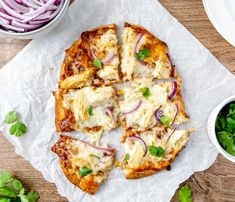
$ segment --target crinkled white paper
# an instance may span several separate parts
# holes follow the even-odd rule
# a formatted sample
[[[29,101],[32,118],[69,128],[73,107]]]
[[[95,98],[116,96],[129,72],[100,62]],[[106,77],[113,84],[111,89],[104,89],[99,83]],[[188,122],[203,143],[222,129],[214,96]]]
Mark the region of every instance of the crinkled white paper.
[[[214,161],[217,155],[217,151],[208,139],[206,127],[209,113],[220,101],[234,93],[235,79],[211,54],[208,50],[201,45],[181,24],[164,9],[158,1],[154,0],[77,0],[71,6],[68,14],[62,23],[55,30],[43,37],[34,40],[0,71],[0,128],[8,139],[16,147],[16,152],[31,162],[32,165],[42,173],[45,179],[56,184],[59,193],[64,196],[70,201],[131,201],[139,202],[146,201],[169,201],[180,183],[186,180],[195,172],[207,169]],[[62,61],[64,56],[64,50],[70,46],[84,30],[111,23],[117,23],[120,34],[125,21],[142,25],[168,44],[171,56],[183,80],[183,95],[191,121],[190,125],[196,128],[197,132],[193,134],[187,146],[172,165],[172,171],[164,170],[152,176],[136,180],[126,180],[123,173],[117,169],[113,169],[108,179],[95,196],[90,196],[74,186],[68,181],[62,172],[58,163],[58,159],[49,149],[58,139],[54,124],[54,99],[52,93],[56,86]],[[20,138],[9,135],[9,127],[3,124],[4,117],[11,109],[20,113],[21,119],[28,125],[28,133]],[[111,145],[119,150],[119,157],[121,152],[120,142],[121,128],[104,135],[104,139],[108,139]]]

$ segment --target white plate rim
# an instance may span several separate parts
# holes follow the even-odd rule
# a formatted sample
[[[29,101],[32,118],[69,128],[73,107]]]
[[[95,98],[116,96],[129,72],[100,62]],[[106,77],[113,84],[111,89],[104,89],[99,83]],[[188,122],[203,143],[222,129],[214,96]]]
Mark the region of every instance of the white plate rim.
[[[225,25],[220,25],[222,24],[218,23],[215,17],[211,12],[210,5],[209,7],[210,3],[209,0],[202,0],[204,8],[209,19],[215,28],[222,37],[228,42],[232,45],[235,46],[235,39],[234,34],[235,36],[235,30],[234,33],[231,29],[231,32],[228,32],[224,31]],[[219,13],[220,17],[222,16],[221,13]],[[221,0],[220,4],[222,2]]]

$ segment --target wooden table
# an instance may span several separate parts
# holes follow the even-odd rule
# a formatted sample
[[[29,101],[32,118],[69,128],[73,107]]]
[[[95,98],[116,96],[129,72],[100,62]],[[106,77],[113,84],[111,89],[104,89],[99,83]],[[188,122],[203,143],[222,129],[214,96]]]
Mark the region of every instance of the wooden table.
[[[203,7],[201,0],[159,0],[163,5],[197,38],[218,58],[220,62],[232,72],[235,73],[235,48],[225,41],[216,31],[208,19]],[[202,202],[203,201],[235,201],[235,164],[228,161],[220,155],[210,169],[203,172],[196,173],[188,180],[185,183],[189,184],[193,192],[194,201]],[[63,202],[68,200],[58,195],[55,185],[44,180],[40,172],[36,171],[29,163],[19,156],[15,154],[13,146],[0,134],[0,171],[7,169],[11,171],[23,181],[27,187],[31,187],[35,190],[39,192],[41,197],[40,201],[45,202]],[[15,56],[29,41],[9,39],[0,39],[0,67],[4,66],[7,62]],[[173,201],[177,201],[177,191],[172,200]]]

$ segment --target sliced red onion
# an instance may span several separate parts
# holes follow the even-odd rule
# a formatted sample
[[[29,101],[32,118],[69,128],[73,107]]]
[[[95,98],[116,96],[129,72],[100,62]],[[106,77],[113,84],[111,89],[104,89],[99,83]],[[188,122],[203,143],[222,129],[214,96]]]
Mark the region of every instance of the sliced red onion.
[[[96,57],[96,56],[93,51],[92,48],[93,47],[90,47],[90,51],[93,59],[97,58]]]
[[[130,135],[129,140],[138,141],[140,142],[144,151],[144,155],[143,155],[144,157],[147,153],[147,146],[144,140],[141,138],[137,136],[133,135],[134,136],[131,136]]]
[[[5,18],[0,18],[0,21],[5,24],[9,24],[9,20],[3,19]]]
[[[144,35],[143,33],[141,34],[139,34],[138,37],[137,41],[134,47],[133,54],[135,55],[137,53],[139,44],[141,40]]]
[[[21,13],[25,13],[29,12],[29,8],[17,3],[17,2],[13,0],[8,0],[10,1],[5,1],[6,4],[11,8],[15,10],[17,10],[21,12]]]
[[[103,65],[106,65],[112,62],[117,56],[114,52],[111,56],[107,56],[109,57],[103,59],[102,61]]]
[[[156,121],[161,122],[160,117],[164,115],[164,113],[161,109],[161,105],[154,113],[154,114]]]
[[[114,155],[113,154],[115,150],[114,148],[107,148],[96,146],[87,142],[81,140],[77,140],[83,143],[96,149],[104,152],[108,152],[110,155]]]
[[[108,106],[107,108],[106,106],[106,111],[109,117],[111,117],[114,121],[115,119],[113,112],[113,108],[114,110],[113,106]]]
[[[137,60],[139,64],[140,63],[142,65],[146,66],[147,64],[147,62],[139,60]]]
[[[6,29],[9,30],[11,30],[19,32],[24,32],[25,30],[26,29],[20,28],[18,28],[11,25],[8,25],[4,23],[1,21],[0,20],[0,25]]]
[[[177,102],[175,105],[175,112],[172,122],[170,124],[171,126],[175,124],[174,123],[179,111],[179,107]]]
[[[18,19],[23,19],[26,18],[22,15],[16,12],[8,6],[5,2],[6,1],[0,0],[0,4],[3,9],[10,15],[13,17],[20,18]]]
[[[177,83],[175,80],[173,83],[173,87],[171,92],[168,97],[169,100],[172,100],[175,95],[177,91]]]
[[[135,107],[129,111],[123,113],[123,115],[125,115],[130,114],[134,112],[141,106],[142,102],[141,99],[136,106],[137,107]]]
[[[172,61],[169,54],[167,52],[166,54],[167,56],[169,61],[170,61],[171,66],[171,70],[170,75],[171,77],[175,77],[175,66]]]
[[[166,150],[168,142],[169,142],[170,138],[173,134],[175,132],[176,128],[174,128],[171,133],[168,137],[166,141],[165,148],[164,150]]]

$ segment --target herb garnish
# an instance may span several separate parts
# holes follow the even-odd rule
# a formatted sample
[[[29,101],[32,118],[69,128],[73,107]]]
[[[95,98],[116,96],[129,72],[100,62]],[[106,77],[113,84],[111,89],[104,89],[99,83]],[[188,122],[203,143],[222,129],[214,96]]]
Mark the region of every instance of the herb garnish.
[[[30,192],[26,193],[24,188],[22,182],[13,176],[7,171],[3,171],[0,176],[0,201],[3,202],[10,202],[17,201],[22,202],[34,202],[38,201],[39,197],[38,193],[34,191],[31,190]]]
[[[14,111],[9,112],[6,116],[4,122],[7,124],[14,124],[12,125],[11,125],[10,130],[10,134],[19,137],[26,133],[27,132],[27,128],[25,124],[20,121],[18,116],[16,112]]]
[[[97,58],[95,58],[93,62],[93,65],[98,68],[101,69],[102,68],[102,64],[101,60],[100,60]]]
[[[96,157],[94,158],[100,159],[100,157],[94,154],[90,154],[91,157]]]
[[[79,175],[82,176],[86,176],[92,173],[92,170],[88,169],[87,167],[83,166],[81,170],[79,171]]]
[[[215,127],[216,133],[217,138],[220,144],[223,148],[227,152],[232,155],[235,156],[235,102],[233,102],[231,103],[226,105],[220,112],[217,118]]]
[[[157,147],[153,145],[152,145],[148,147],[148,150],[150,154],[154,156],[161,157],[164,155],[164,149],[161,147]]]
[[[87,111],[89,115],[90,116],[94,115],[93,112],[93,106],[91,104],[87,109]]]
[[[144,97],[147,99],[152,95],[148,87],[145,87],[140,89]]]
[[[142,50],[135,54],[136,59],[143,61],[144,59],[150,56],[150,50],[146,48]]]
[[[172,118],[164,115],[160,117],[160,120],[162,124],[166,127],[169,126],[170,123],[172,119],[170,119]]]
[[[126,154],[124,158],[124,161],[128,161],[130,159],[130,155],[128,154]]]
[[[188,185],[185,185],[181,187],[178,193],[178,196],[179,202],[192,202],[192,192]]]

